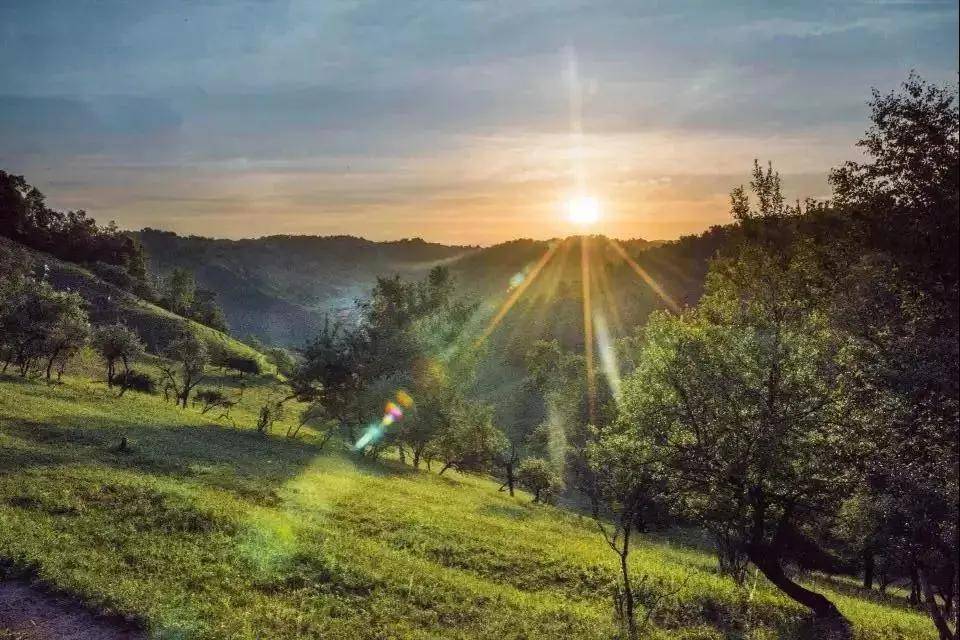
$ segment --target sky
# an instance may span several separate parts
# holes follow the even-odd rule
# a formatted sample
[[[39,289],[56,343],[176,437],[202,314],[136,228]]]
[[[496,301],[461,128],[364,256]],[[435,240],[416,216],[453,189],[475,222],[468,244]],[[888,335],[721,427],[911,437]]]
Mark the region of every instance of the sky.
[[[603,215],[595,230],[622,238],[671,239],[729,221],[729,189],[747,181],[754,157],[781,171],[789,197],[826,197],[828,168],[860,156],[854,145],[866,127],[871,87],[889,92],[913,69],[932,82],[956,84],[958,76],[958,3],[949,1],[727,2],[563,1],[332,1],[283,0],[180,2],[0,0],[0,168],[27,177],[57,208],[86,210],[100,221],[114,220],[123,228],[155,227],[181,233],[234,238],[279,234],[355,235],[377,240],[418,237],[437,242],[486,245],[519,237],[550,238],[573,233],[563,205],[577,193],[596,197]]]

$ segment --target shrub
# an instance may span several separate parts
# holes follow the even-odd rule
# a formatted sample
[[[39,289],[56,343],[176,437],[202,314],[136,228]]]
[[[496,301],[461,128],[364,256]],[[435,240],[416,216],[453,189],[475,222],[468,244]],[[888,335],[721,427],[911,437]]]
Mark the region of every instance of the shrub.
[[[156,393],[156,380],[149,374],[132,369],[116,374],[113,383],[121,387],[121,395],[128,389],[144,393],[152,394]]]
[[[218,407],[230,410],[236,403],[232,401],[219,389],[200,389],[195,393],[193,401],[195,406],[199,405],[201,410],[201,414],[206,414],[211,410]]]
[[[102,262],[95,262],[91,267],[91,271],[101,279],[116,286],[129,291],[134,289],[135,281],[125,268],[121,266]]]
[[[253,357],[237,356],[229,355],[222,362],[222,366],[235,371],[241,374],[250,374],[257,375],[261,373],[261,366],[259,360]]]
[[[550,502],[558,491],[563,488],[563,481],[557,472],[548,461],[540,458],[527,458],[522,461],[518,467],[517,476],[520,484],[534,494],[534,502]]]

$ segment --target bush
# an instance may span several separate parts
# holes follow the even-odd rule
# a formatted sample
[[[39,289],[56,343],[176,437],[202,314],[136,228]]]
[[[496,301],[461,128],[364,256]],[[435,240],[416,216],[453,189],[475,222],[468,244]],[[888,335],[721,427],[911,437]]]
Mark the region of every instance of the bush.
[[[129,291],[133,290],[136,281],[127,271],[124,267],[103,262],[95,262],[91,267],[91,271],[101,279],[116,286]]]
[[[551,502],[556,493],[563,489],[563,482],[559,475],[549,462],[540,458],[527,458],[522,461],[518,467],[517,476],[519,483],[534,494],[534,502]]]
[[[121,393],[128,389],[144,393],[152,394],[156,393],[156,380],[149,374],[131,369],[115,376],[114,380],[114,384],[121,387]]]
[[[261,366],[259,360],[253,357],[235,356],[230,355],[224,358],[221,364],[225,368],[233,370],[241,374],[248,374],[259,375],[261,372]]]
[[[199,406],[201,410],[201,414],[205,414],[215,408],[222,408],[228,410],[233,407],[236,403],[228,399],[221,389],[217,389],[208,388],[199,390],[195,393],[193,401],[194,406]]]

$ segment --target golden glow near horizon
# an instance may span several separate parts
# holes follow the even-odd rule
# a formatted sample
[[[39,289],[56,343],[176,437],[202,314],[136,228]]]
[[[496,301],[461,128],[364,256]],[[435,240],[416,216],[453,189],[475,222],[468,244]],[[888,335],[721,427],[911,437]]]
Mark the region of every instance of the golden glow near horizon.
[[[581,227],[588,227],[592,226],[598,222],[601,215],[601,211],[599,201],[595,197],[588,195],[579,195],[569,199],[566,204],[567,217],[570,222]]]

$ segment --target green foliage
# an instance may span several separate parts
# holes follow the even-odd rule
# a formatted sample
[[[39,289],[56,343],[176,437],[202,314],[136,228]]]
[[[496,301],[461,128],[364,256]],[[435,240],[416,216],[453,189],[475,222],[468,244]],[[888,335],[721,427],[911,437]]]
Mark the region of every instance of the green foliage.
[[[203,380],[209,359],[206,343],[188,329],[184,329],[181,335],[168,344],[164,351],[164,356],[169,359],[170,363],[161,365],[165,381],[182,407],[186,408],[192,390]]]
[[[134,369],[130,369],[119,373],[114,378],[114,383],[121,388],[121,395],[127,390],[131,390],[143,393],[152,394],[156,393],[156,381],[154,377],[144,372],[138,371]]]
[[[489,468],[497,457],[508,445],[502,432],[494,426],[491,407],[463,401],[458,401],[451,409],[450,421],[439,432],[429,445],[431,456],[442,461],[441,475],[447,468],[453,468],[459,471],[481,471]]]
[[[178,268],[173,271],[167,279],[162,301],[164,307],[181,316],[187,316],[194,303],[194,299],[196,292],[196,284],[192,272],[186,269]]]
[[[194,395],[193,401],[194,405],[199,405],[201,414],[205,414],[215,408],[228,409],[234,404],[224,392],[223,390],[209,388],[207,389],[198,389]]]
[[[108,386],[113,386],[116,373],[116,365],[119,361],[123,366],[123,373],[129,373],[132,363],[145,353],[145,347],[139,336],[135,331],[123,324],[115,324],[98,327],[93,333],[92,344],[106,365]],[[121,389],[126,388],[121,384]]]
[[[135,279],[145,275],[139,267],[143,259],[142,249],[132,238],[117,229],[112,222],[105,226],[100,226],[82,210],[62,212],[46,207],[45,197],[38,189],[27,183],[23,176],[14,175],[0,170],[0,235],[33,248],[50,253],[69,261],[80,263],[103,263],[124,267]]]
[[[0,354],[3,360],[3,373],[13,364],[23,378],[38,369],[45,371],[46,379],[50,380],[55,366],[59,377],[68,363],[86,343],[91,332],[83,298],[76,293],[56,291],[48,282],[31,277],[16,268],[8,266],[4,268],[10,278],[0,290]],[[8,254],[2,257],[4,262],[15,254]]]
[[[517,470],[517,478],[521,486],[533,492],[533,502],[551,502],[558,492],[563,488],[564,484],[560,475],[548,461],[541,458],[532,458],[524,458],[520,463]]]

